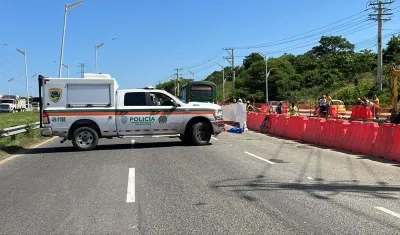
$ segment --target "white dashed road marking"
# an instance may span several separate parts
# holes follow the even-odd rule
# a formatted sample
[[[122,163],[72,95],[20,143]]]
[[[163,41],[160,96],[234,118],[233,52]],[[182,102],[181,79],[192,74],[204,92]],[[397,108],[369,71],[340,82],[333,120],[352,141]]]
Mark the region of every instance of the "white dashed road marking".
[[[256,158],[263,161],[268,163],[271,164],[277,164],[273,162],[266,159],[260,157],[254,154],[247,152],[243,152],[246,154]]]
[[[392,211],[383,207],[375,207],[375,209],[379,210],[386,213],[398,218],[400,218],[400,214]]]
[[[128,181],[127,191],[127,195],[126,202],[128,203],[135,202],[135,168],[129,168]]]
[[[214,140],[218,140],[218,139],[214,137],[210,137]]]

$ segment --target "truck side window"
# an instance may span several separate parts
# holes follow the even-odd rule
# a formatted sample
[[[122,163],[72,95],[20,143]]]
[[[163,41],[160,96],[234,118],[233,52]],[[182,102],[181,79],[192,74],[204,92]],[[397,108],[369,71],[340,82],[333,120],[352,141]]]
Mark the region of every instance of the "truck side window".
[[[154,97],[153,104],[153,105],[160,106],[173,106],[172,98],[162,93],[154,92],[153,92],[149,95],[152,97]]]
[[[124,106],[146,106],[146,94],[143,92],[129,92],[131,93],[126,93],[124,97]]]

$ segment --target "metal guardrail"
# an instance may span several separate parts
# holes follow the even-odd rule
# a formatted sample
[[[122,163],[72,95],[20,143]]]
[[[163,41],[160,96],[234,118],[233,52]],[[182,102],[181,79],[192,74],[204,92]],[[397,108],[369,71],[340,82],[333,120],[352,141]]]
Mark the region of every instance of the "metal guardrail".
[[[39,128],[40,121],[26,125],[21,125],[7,128],[1,129],[0,130],[0,138],[9,137],[10,137],[13,139],[15,139],[15,135],[26,132],[26,130],[27,132],[29,125],[31,129],[35,129]]]

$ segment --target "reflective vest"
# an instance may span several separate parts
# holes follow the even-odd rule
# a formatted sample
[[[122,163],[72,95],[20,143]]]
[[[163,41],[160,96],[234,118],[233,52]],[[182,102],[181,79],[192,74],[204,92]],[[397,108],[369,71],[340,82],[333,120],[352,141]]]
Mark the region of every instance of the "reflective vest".
[[[293,108],[291,105],[289,109],[290,115],[295,115],[297,112],[297,108],[295,105]]]

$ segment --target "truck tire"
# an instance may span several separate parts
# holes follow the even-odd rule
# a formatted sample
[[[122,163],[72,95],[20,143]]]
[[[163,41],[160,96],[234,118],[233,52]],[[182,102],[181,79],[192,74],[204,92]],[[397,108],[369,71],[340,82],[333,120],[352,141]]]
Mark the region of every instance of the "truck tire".
[[[179,139],[185,144],[189,144],[190,140],[188,137],[182,134],[180,134]]]
[[[193,125],[191,129],[191,143],[196,146],[198,146],[207,145],[210,141],[212,133],[211,132],[211,126],[206,123],[202,122],[198,122]]]
[[[89,127],[81,127],[76,129],[73,133],[72,140],[73,145],[77,150],[84,151],[88,151],[92,150],[97,146],[99,138],[97,132],[91,128]]]

